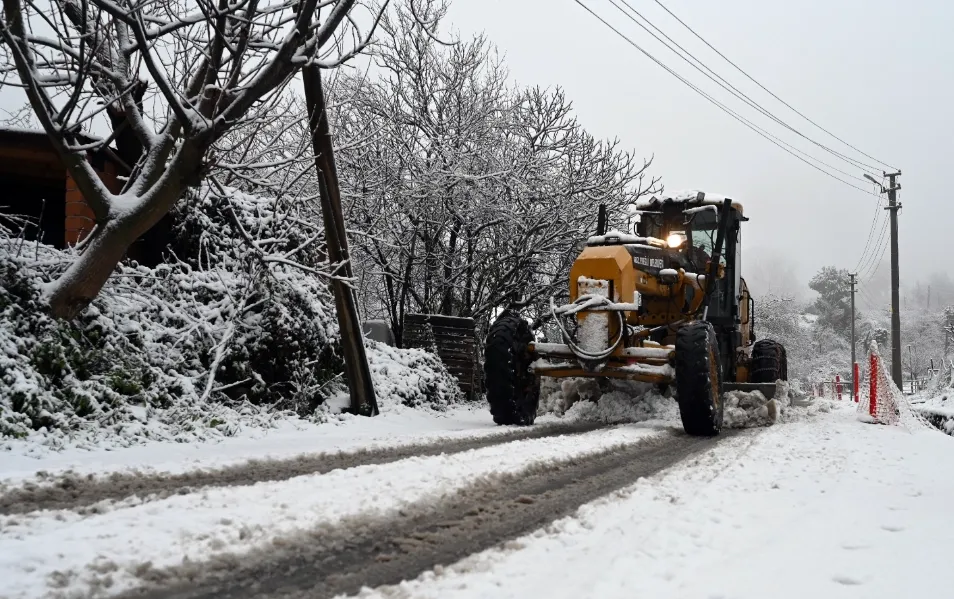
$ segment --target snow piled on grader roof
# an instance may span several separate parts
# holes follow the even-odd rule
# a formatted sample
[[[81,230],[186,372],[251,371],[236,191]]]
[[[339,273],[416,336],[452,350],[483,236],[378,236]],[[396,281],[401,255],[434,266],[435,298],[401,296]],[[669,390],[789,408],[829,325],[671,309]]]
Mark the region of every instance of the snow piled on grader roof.
[[[741,211],[741,204],[733,198],[720,194],[704,192],[700,190],[683,190],[685,191],[661,192],[653,195],[648,198],[638,200],[635,204],[636,210],[652,210],[660,208],[663,204],[679,202],[696,202],[701,194],[703,199],[697,203],[701,205],[712,205],[717,206],[722,204],[727,199],[731,199],[734,207]]]

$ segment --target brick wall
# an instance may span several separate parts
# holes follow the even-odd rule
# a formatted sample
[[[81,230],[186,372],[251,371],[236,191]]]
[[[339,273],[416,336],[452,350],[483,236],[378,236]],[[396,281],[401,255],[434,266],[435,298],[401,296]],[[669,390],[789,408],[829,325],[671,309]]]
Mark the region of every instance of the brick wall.
[[[77,187],[71,175],[67,171],[66,184],[65,207],[65,243],[70,246],[78,244],[91,232],[95,223],[94,213]],[[101,169],[96,171],[109,190],[115,193],[119,191],[115,166],[112,162],[106,161]]]

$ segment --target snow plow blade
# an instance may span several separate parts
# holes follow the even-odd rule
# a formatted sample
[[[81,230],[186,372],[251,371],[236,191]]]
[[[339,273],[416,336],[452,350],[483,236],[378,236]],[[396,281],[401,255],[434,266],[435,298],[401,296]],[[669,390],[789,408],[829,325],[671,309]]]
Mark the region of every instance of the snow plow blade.
[[[760,391],[766,400],[772,400],[775,396],[777,388],[777,383],[727,383],[722,384],[723,392],[738,391],[747,392]]]
[[[601,377],[618,378],[657,384],[671,384],[674,379],[674,371],[670,363],[673,359],[675,347],[647,343],[646,347],[619,348],[605,360],[597,363],[589,363],[576,357],[570,347],[564,344],[534,342],[529,345],[529,350],[534,359],[529,368],[534,374],[555,377]]]

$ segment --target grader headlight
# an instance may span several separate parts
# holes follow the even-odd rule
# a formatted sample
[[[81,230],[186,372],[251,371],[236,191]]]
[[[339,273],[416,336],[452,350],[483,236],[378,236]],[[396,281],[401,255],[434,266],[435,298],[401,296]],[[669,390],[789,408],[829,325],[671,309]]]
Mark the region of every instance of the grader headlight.
[[[671,232],[667,239],[667,243],[669,247],[675,249],[681,247],[686,241],[686,236],[684,232]]]

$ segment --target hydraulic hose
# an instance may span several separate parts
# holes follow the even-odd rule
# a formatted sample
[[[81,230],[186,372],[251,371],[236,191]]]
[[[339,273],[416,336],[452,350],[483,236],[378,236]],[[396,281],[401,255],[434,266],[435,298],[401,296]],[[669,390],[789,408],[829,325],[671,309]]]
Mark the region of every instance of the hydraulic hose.
[[[551,314],[558,327],[565,342],[574,355],[581,359],[591,361],[601,361],[613,354],[622,341],[625,329],[625,323],[622,311],[613,311],[617,316],[619,325],[617,334],[608,348],[599,352],[591,352],[580,347],[576,344],[565,327],[561,317],[565,314],[575,314],[585,309],[601,305],[611,306],[613,302],[605,296],[588,294],[579,297],[566,309],[559,312],[552,297],[550,298]]]

